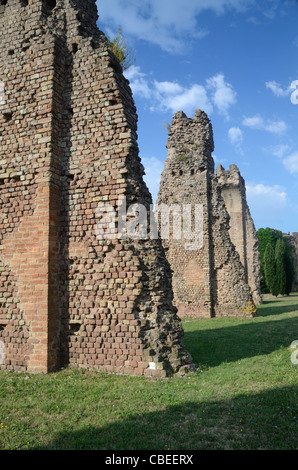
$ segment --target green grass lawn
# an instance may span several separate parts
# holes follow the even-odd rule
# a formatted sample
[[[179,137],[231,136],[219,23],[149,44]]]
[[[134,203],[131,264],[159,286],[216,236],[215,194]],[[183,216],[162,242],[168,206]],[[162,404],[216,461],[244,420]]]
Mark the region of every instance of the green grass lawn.
[[[293,341],[298,340],[298,294],[289,297],[267,298],[258,309],[259,317],[249,319],[231,319],[185,320],[183,324],[185,332],[185,343],[198,367],[197,371],[186,376],[157,380],[104,374],[87,371],[66,369],[49,375],[35,375],[0,371],[0,449],[11,450],[67,449],[140,450],[169,450],[257,449],[284,450],[297,449],[297,428],[298,416],[297,401],[298,365],[292,363],[293,351],[290,346]]]

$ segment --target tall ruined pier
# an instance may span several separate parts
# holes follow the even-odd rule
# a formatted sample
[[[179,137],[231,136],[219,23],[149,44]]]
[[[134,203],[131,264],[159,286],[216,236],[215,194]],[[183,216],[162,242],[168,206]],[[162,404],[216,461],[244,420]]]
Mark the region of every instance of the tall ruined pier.
[[[105,36],[97,27],[97,8],[94,0],[0,0],[1,51],[0,55],[0,368],[10,370],[47,372],[66,364],[98,370],[154,376],[165,376],[181,370],[191,361],[182,343],[183,331],[172,302],[171,274],[160,240],[131,240],[114,236],[113,229],[103,237],[98,225],[107,205],[118,214],[119,198],[126,198],[127,205],[137,202],[149,207],[152,199],[143,180],[143,169],[138,154],[136,112],[128,82],[123,76],[121,67],[108,48]]]
[[[241,262],[244,268],[246,281],[250,286],[255,304],[262,303],[260,287],[260,280],[261,276],[260,269],[259,243],[254,223],[250,213],[246,198],[246,193],[245,182],[236,165],[233,164],[229,166],[229,170],[225,170],[220,164],[216,170],[217,181],[221,187],[221,193],[225,203],[230,218],[229,225],[229,232],[231,240],[239,254]]]
[[[167,158],[162,176],[157,203],[157,208],[163,205],[172,206],[174,212],[177,205],[181,207],[190,205],[195,213],[191,216],[192,226],[191,232],[201,231],[200,243],[197,247],[190,245],[187,234],[179,239],[174,232],[167,241],[165,237],[163,242],[173,273],[173,286],[175,303],[180,316],[203,316],[207,317],[222,316],[251,316],[257,314],[253,298],[252,290],[258,295],[258,262],[255,267],[256,279],[250,268],[246,269],[231,237],[230,228],[230,216],[225,203],[223,175],[223,168],[221,174],[221,182],[214,172],[214,162],[212,156],[214,148],[212,127],[207,115],[202,110],[197,110],[193,119],[189,118],[181,111],[174,115],[169,132],[167,146]],[[162,231],[163,220],[159,217],[159,226]],[[252,289],[248,284],[250,280],[254,281]],[[248,250],[252,247],[242,240]],[[240,239],[244,233],[241,228]],[[252,242],[254,251],[256,244]],[[227,178],[232,176],[226,174]]]

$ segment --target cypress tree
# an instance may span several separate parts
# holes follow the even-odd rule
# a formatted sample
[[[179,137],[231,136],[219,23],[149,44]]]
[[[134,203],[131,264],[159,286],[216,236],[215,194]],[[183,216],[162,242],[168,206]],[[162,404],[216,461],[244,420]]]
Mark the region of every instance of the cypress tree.
[[[261,276],[261,280],[260,285],[262,293],[266,293],[271,292],[266,282],[265,270],[264,263],[264,256],[267,244],[270,242],[275,250],[276,239],[283,237],[280,231],[268,227],[266,228],[262,228],[258,229],[257,234],[259,242],[260,262]]]
[[[265,278],[267,286],[269,290],[272,295],[277,296],[279,292],[277,279],[276,272],[276,267],[275,254],[274,249],[271,243],[268,243],[265,250],[264,257],[264,266]]]
[[[286,248],[284,239],[281,238],[277,240],[275,251],[276,273],[276,277],[277,289],[279,294],[284,295],[286,294],[287,281],[286,266],[286,255],[285,257]]]
[[[286,280],[286,284],[285,295],[289,295],[292,289],[293,284],[295,276],[295,272],[294,263],[293,257],[291,249],[291,245],[287,242],[285,244],[285,264]]]

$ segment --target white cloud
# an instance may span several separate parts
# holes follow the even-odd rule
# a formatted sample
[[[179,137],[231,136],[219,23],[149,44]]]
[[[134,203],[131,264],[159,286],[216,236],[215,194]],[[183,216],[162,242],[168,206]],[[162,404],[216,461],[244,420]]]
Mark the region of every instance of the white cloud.
[[[265,196],[270,198],[270,200],[274,200],[275,202],[282,203],[282,204],[286,201],[287,195],[283,188],[278,185],[276,185],[270,186],[258,183],[258,184],[251,183],[246,185],[246,189],[248,194],[250,197],[255,196],[259,197],[260,196]]]
[[[295,152],[283,159],[283,163],[287,170],[292,174],[298,175],[298,151]]]
[[[250,117],[246,118],[243,119],[243,125],[248,127],[252,129],[263,130],[267,131],[274,134],[280,134],[286,131],[287,130],[287,126],[285,122],[283,121],[273,121],[269,120],[265,121],[262,117],[257,115],[257,116]]]
[[[290,203],[289,204],[288,196],[284,189],[278,185],[265,185],[261,183],[246,183],[247,199],[256,228],[269,226],[273,228],[278,228],[283,222]]]
[[[247,18],[247,22],[251,23],[255,25],[259,25],[260,23],[260,22],[255,16],[251,16]]]
[[[267,131],[275,134],[279,134],[284,132],[287,130],[287,126],[285,122],[283,121],[267,121],[267,122],[264,127],[265,130]]]
[[[245,118],[243,121],[243,125],[255,129],[262,129],[264,125],[264,122],[262,118],[258,116],[253,116],[255,117]]]
[[[212,11],[216,14],[223,14],[228,10],[245,11],[248,5],[253,4],[255,0],[187,0],[187,4],[182,0],[145,0],[141,2],[138,0],[98,0],[99,18],[99,26],[103,23],[108,23],[117,29],[120,24],[124,33],[155,44],[168,52],[175,53],[183,52],[184,47],[189,47],[189,40],[206,36],[208,32],[198,24],[198,17],[202,12],[207,10]]]
[[[226,82],[223,74],[218,74],[208,79],[207,80],[207,88],[212,90],[212,100],[218,109],[220,113],[228,117],[228,111],[231,105],[236,104],[236,93],[230,84]]]
[[[267,88],[271,90],[276,97],[285,97],[289,95],[291,91],[291,87],[289,86],[288,88],[284,89],[282,88],[280,84],[275,81],[265,82],[266,88]]]
[[[290,146],[286,144],[278,144],[280,145],[269,146],[267,150],[265,151],[272,153],[273,155],[278,157],[281,158],[290,150]]]
[[[231,127],[228,132],[228,136],[230,141],[232,145],[234,145],[236,150],[239,154],[243,155],[244,153],[241,145],[243,141],[243,134],[242,130],[238,127]]]
[[[125,74],[126,78],[130,81],[130,85],[133,91],[136,95],[140,95],[147,99],[150,99],[152,93],[149,87],[149,85],[146,78],[146,75],[140,72],[140,67],[132,65],[129,69],[125,71]]]
[[[240,128],[238,127],[233,127],[229,129],[228,134],[230,141],[232,144],[237,145],[243,142],[243,134]]]
[[[155,80],[154,83],[156,89],[160,94],[175,95],[182,93],[183,93],[184,90],[182,86],[175,82],[163,81],[165,82],[159,82]]]
[[[273,145],[263,149],[268,153],[270,153],[275,156],[279,158],[282,162],[287,171],[288,171],[293,175],[298,176],[298,151],[293,151],[290,154],[291,148],[292,147],[287,144],[281,144],[277,145]]]
[[[164,110],[168,110],[174,113],[181,110],[188,114],[192,113],[197,108],[204,110],[208,114],[212,113],[213,108],[212,104],[209,99],[207,95],[206,89],[202,86],[198,84],[194,84],[189,88],[185,88],[181,87],[179,91],[175,94],[170,88],[169,91],[164,90],[163,94],[158,92],[157,97],[159,101],[157,108]],[[152,110],[156,109],[153,105]]]
[[[193,113],[195,109],[202,109],[208,114],[212,113],[215,106],[220,114],[224,114],[228,118],[229,109],[236,101],[236,93],[230,84],[226,82],[223,74],[218,74],[206,80],[206,84],[193,84],[187,87],[177,82],[165,81],[159,81],[141,72],[140,67],[133,66],[125,72],[126,79],[128,77],[133,94],[150,101],[150,109],[153,111],[170,111],[174,113],[181,110],[188,114]]]

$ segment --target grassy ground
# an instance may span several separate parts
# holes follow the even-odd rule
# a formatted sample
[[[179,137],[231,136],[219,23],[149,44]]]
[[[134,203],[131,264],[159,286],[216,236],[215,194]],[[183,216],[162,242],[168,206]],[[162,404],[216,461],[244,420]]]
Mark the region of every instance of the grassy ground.
[[[293,355],[292,342],[298,339],[298,294],[283,298],[267,298],[259,308],[259,317],[252,319],[217,319],[184,321],[185,343],[199,367],[198,371],[182,378],[155,381],[147,379],[103,374],[65,369],[49,375],[32,375],[0,372],[0,449],[51,449],[158,450],[259,449],[284,450],[297,449],[297,424],[298,418],[297,401],[298,365],[292,363]]]

